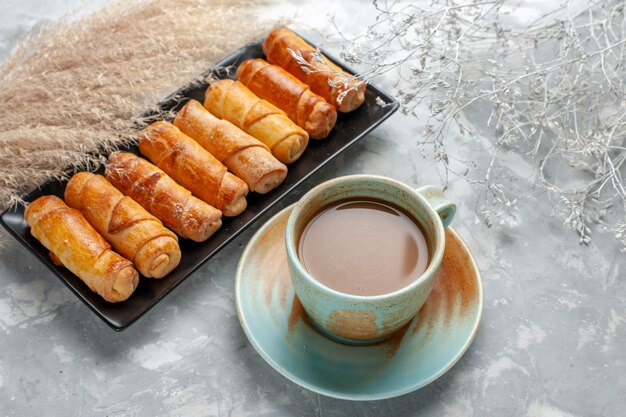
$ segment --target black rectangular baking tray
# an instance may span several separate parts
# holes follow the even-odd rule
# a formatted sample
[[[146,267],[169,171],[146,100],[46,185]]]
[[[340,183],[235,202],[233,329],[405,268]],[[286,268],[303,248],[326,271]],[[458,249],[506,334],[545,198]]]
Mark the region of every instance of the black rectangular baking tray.
[[[265,195],[249,194],[247,210],[235,218],[223,218],[223,225],[207,242],[199,243],[180,238],[182,259],[178,267],[165,278],[158,280],[142,278],[138,287],[128,300],[120,303],[108,303],[94,293],[78,278],[65,268],[54,264],[49,256],[49,251],[33,238],[23,217],[24,205],[13,206],[3,213],[0,220],[5,228],[43,263],[98,316],[115,330],[122,330],[137,320],[171,291],[256,220],[303,181],[343,151],[356,142],[394,113],[399,106],[396,100],[369,83],[365,93],[365,102],[359,109],[347,114],[339,113],[336,126],[325,140],[310,140],[308,147],[300,159],[288,166],[288,175],[281,185]],[[208,73],[218,78],[234,78],[238,64],[247,59],[263,57],[261,38],[244,46],[216,64]],[[194,83],[179,90],[159,104],[159,108],[166,111],[179,109],[190,98],[203,102],[206,83]],[[26,196],[23,200],[30,202],[43,195],[53,194],[62,197],[66,181],[51,180]],[[355,73],[342,63],[322,51],[332,61],[349,72]],[[137,145],[123,150],[139,154]],[[382,106],[377,103],[378,96],[388,105]],[[157,113],[153,111],[144,115],[149,116]]]

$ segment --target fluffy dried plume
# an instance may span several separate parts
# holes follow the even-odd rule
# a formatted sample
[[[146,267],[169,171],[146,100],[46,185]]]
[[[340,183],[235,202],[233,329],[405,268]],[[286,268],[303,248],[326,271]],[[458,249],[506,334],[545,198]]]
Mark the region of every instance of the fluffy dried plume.
[[[23,40],[0,71],[0,102],[5,108],[0,117],[0,209],[19,202],[22,196],[50,178],[63,178],[76,167],[94,168],[104,161],[100,156],[133,139],[138,116],[180,87],[199,79],[209,67],[227,54],[266,32],[275,22],[259,20],[256,8],[265,3],[246,0],[181,0],[174,2],[163,0],[146,0],[136,2],[116,1],[91,14],[78,19],[71,15],[54,24],[46,26]]]

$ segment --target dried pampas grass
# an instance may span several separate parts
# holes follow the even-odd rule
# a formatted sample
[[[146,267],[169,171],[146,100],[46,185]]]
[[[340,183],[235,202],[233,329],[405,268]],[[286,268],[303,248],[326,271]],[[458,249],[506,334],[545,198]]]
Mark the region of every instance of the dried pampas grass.
[[[163,0],[146,0],[137,2],[117,1],[92,14],[77,20],[69,17],[23,40],[7,63],[0,70],[0,103],[4,104],[0,117],[0,206],[3,210],[11,204],[19,202],[22,195],[50,178],[63,178],[68,167],[92,167],[101,162],[97,152],[107,152],[128,140],[133,130],[134,118],[180,87],[196,79],[214,62],[268,30],[272,23],[257,19],[260,4],[244,0],[179,0],[175,2]]]

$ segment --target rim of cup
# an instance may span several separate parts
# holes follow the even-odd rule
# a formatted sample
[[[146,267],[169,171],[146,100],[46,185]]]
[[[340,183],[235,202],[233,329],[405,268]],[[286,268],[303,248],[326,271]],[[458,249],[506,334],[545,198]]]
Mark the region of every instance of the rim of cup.
[[[440,265],[445,248],[445,230],[438,214],[425,197],[409,186],[402,182],[388,177],[368,174],[355,174],[334,178],[317,185],[302,196],[294,205],[288,219],[285,234],[285,242],[288,255],[300,275],[305,277],[309,283],[329,293],[349,300],[358,301],[383,300],[389,298],[393,298],[418,286],[430,275],[434,273],[435,265]],[[342,292],[329,287],[323,284],[310,274],[303,265],[298,255],[297,250],[298,243],[295,236],[294,223],[295,213],[310,203],[321,189],[339,186],[343,183],[347,183],[356,180],[366,180],[388,184],[398,188],[415,198],[429,212],[430,216],[440,220],[434,222],[436,231],[441,237],[443,244],[431,249],[430,243],[427,244],[432,253],[427,269],[421,273],[419,277],[408,285],[392,292],[375,295],[359,295]],[[385,203],[389,202],[381,199]]]

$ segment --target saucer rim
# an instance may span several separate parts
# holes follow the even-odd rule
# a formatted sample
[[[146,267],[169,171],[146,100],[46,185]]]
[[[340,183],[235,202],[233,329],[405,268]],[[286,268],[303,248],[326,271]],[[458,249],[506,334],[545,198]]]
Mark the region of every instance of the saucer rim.
[[[338,399],[356,401],[369,401],[389,399],[404,395],[415,391],[433,382],[449,371],[467,351],[475,339],[482,317],[484,297],[482,279],[477,265],[469,249],[464,241],[455,230],[450,227],[445,228],[454,235],[465,252],[469,254],[470,263],[475,272],[478,293],[477,300],[476,317],[471,330],[465,342],[447,364],[429,378],[420,381],[414,384],[408,385],[404,388],[372,394],[346,394],[339,391],[329,390],[310,383],[282,367],[273,357],[266,352],[261,343],[259,343],[247,322],[242,309],[241,290],[244,262],[250,255],[257,242],[264,233],[277,222],[280,217],[289,213],[294,207],[295,203],[282,209],[265,222],[251,237],[243,251],[238,262],[236,271],[235,298],[237,314],[240,324],[246,336],[259,355],[275,370],[284,377],[302,387],[319,394]]]

